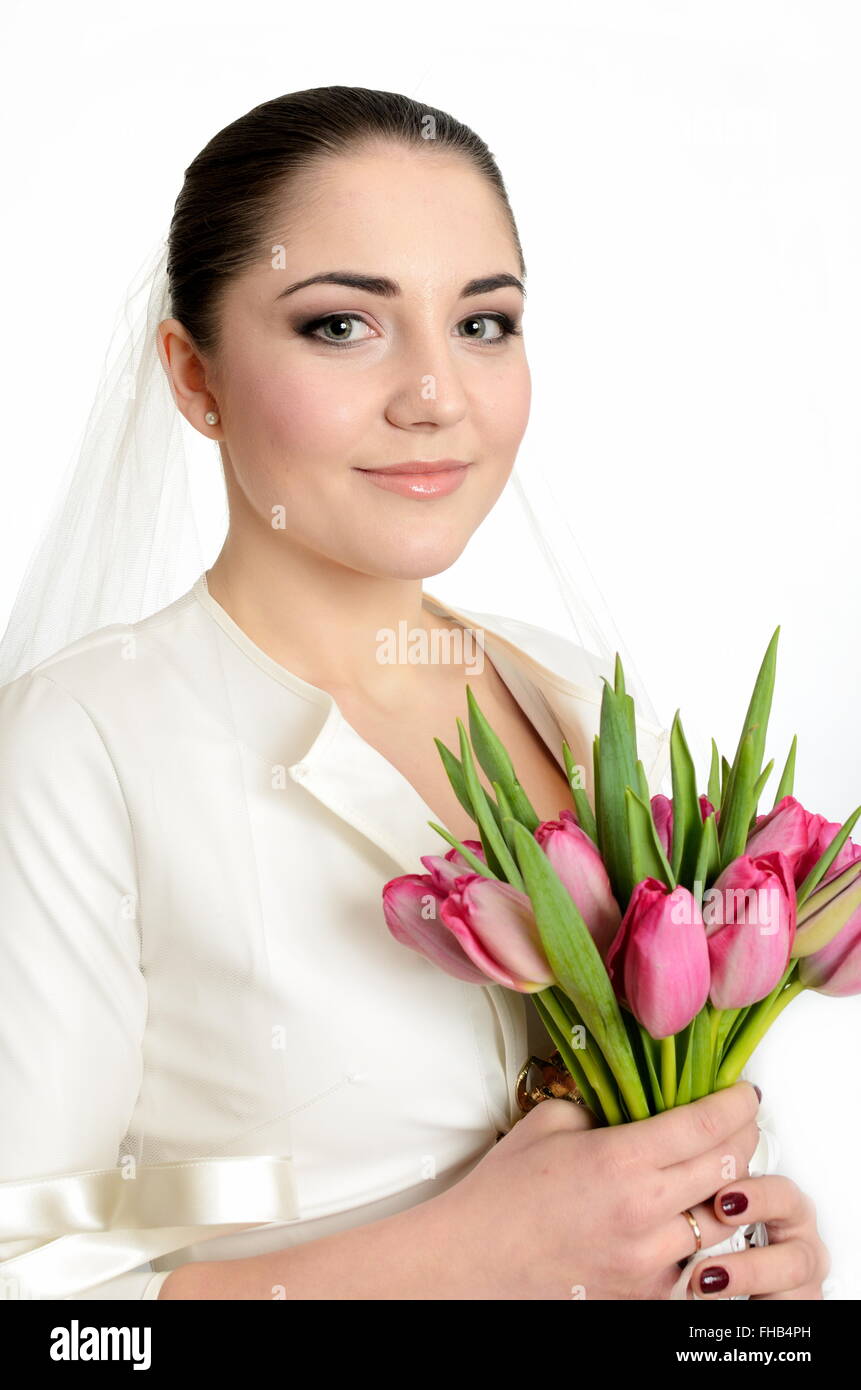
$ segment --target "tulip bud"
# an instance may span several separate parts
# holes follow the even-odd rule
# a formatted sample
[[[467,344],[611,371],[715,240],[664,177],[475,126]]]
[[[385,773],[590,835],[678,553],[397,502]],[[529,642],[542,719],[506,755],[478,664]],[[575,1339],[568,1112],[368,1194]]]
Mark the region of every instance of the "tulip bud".
[[[459,943],[467,957],[492,981],[523,993],[537,992],[556,982],[545,954],[529,896],[507,883],[471,873],[460,876],[439,909],[442,921]]]
[[[664,883],[650,876],[636,885],[617,934],[608,953],[606,965],[617,995],[654,1039],[672,1036],[687,1026],[705,1005],[709,989],[709,955],[702,918],[695,897],[681,885],[670,891]]]
[[[792,869],[795,887],[799,887],[810,870],[803,865],[810,864],[810,851],[817,842],[826,823],[822,816],[808,812],[792,795],[787,795],[768,813],[756,818],[754,828],[747,838],[745,854],[751,857],[780,850],[788,859]]]
[[[428,871],[435,886],[444,893],[448,892],[458,877],[475,871],[456,847],[452,847],[444,856],[436,855],[421,856],[421,862]],[[474,853],[477,858],[486,863],[486,859],[481,840],[464,840],[462,845]]]
[[[419,953],[451,975],[471,983],[487,984],[486,975],[475,966],[440,917],[440,909],[447,895],[437,888],[429,875],[410,874],[397,877],[386,883],[383,889],[383,913],[390,931],[397,941]]]
[[[581,829],[572,813],[565,808],[557,820],[544,821],[534,830],[535,837],[580,912],[603,959],[619,927],[621,912],[613,893],[603,859],[589,835]]]
[[[861,993],[861,908],[858,908],[828,944],[815,953],[801,958],[798,964],[798,978],[806,987],[827,995],[843,997]]]
[[[782,851],[740,856],[726,867],[703,897],[703,916],[707,937],[711,971],[710,999],[716,1009],[744,1008],[765,997],[777,984],[787,967],[796,929],[796,896],[791,860]]]
[[[827,822],[821,817],[811,817],[811,834],[810,843],[806,853],[802,855],[796,867],[796,884],[800,885],[830,846],[833,840],[842,827],[840,823]],[[861,848],[849,837],[844,843],[831,865],[817,886],[828,882],[852,864],[861,860]],[[813,824],[814,821],[822,821],[818,827]]]
[[[663,848],[668,860],[672,859],[673,809],[672,799],[660,793],[653,796],[650,803],[654,823]]]

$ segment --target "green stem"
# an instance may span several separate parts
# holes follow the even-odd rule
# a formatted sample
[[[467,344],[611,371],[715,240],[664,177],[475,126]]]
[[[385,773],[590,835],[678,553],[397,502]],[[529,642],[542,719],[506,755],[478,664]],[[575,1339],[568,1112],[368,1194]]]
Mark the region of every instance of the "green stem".
[[[600,1121],[605,1118],[599,1098],[590,1083],[576,1055],[576,1050],[572,1048],[568,1028],[560,1029],[549,1010],[543,996],[550,991],[540,991],[529,996],[548,1034],[556,1046],[564,1065],[575,1082],[580,1093],[587,1106]]]
[[[661,1089],[665,1106],[669,1109],[675,1105],[677,1086],[676,1055],[676,1046],[675,1035],[661,1039],[660,1055],[661,1059]]]
[[[626,1119],[619,1105],[615,1080],[602,1054],[584,1026],[587,1047],[575,1050],[580,1054],[578,1060],[590,1084],[597,1094],[608,1124],[620,1124]],[[574,1053],[570,1041],[571,1023],[582,1024],[571,1002],[566,997],[563,1003],[552,989],[541,991],[542,1000],[555,1024],[566,1037],[566,1044],[569,1054]],[[574,1015],[573,1019],[568,1016],[571,1011]],[[560,1055],[564,1055],[560,1047]]]
[[[762,1003],[771,1005],[766,1008],[757,1007],[746,1021],[746,1025],[733,1043],[719,1069],[717,1079],[717,1088],[721,1089],[737,1081],[744,1066],[765,1034],[782,1011],[806,986],[797,978],[784,987],[778,997],[768,996]]]
[[[737,1045],[743,1049],[746,1045],[745,1039],[749,1040],[765,1016],[769,1014],[774,1003],[796,970],[798,961],[791,959],[783,974],[769,994],[762,999],[733,1011],[737,1016],[728,1031],[722,1046],[719,1067]]]

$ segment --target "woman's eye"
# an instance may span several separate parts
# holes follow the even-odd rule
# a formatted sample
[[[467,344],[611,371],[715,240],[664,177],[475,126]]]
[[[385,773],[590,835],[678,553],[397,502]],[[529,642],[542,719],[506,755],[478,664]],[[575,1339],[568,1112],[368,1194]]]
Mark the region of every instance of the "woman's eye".
[[[509,315],[500,313],[489,315],[474,315],[462,321],[457,327],[464,327],[469,330],[464,336],[483,345],[501,342],[510,336],[519,334],[521,330],[514,322]],[[497,332],[490,332],[483,326],[488,324],[496,327]]]
[[[350,331],[353,325],[368,326],[357,314],[335,313],[319,317],[302,325],[299,331],[306,336],[313,337],[331,346],[342,346],[351,347],[356,343],[364,340],[363,337],[352,337]],[[331,327],[334,331],[334,336],[318,336],[318,330]]]

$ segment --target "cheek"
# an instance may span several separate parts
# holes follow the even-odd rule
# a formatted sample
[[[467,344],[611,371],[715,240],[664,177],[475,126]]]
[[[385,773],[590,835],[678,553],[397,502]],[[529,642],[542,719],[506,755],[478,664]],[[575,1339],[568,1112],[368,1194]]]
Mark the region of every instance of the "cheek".
[[[329,373],[293,369],[283,373],[257,373],[236,393],[232,416],[232,429],[235,436],[237,423],[244,439],[260,450],[260,458],[276,453],[281,464],[289,464],[294,454],[298,461],[332,457],[342,458],[355,447],[360,425],[368,406],[368,394],[357,381],[338,381]]]
[[[507,458],[516,450],[525,431],[529,416],[531,397],[531,384],[529,372],[525,368],[508,374],[498,383],[497,388],[486,396],[482,413],[485,436]]]

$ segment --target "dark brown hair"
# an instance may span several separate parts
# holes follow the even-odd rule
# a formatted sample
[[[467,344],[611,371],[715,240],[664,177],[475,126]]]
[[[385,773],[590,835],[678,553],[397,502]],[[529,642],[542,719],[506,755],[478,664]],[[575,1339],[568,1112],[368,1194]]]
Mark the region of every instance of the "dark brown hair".
[[[266,240],[283,208],[286,189],[292,177],[322,165],[328,159],[379,141],[397,141],[406,146],[463,154],[497,191],[515,242],[522,277],[526,275],[523,253],[503,179],[491,151],[476,133],[447,113],[397,93],[341,86],[327,86],[286,94],[255,107],[217,133],[188,166],[175,206],[168,238],[168,273],[172,313],[184,326],[203,355],[218,353],[220,293],[229,281],[271,252]]]

